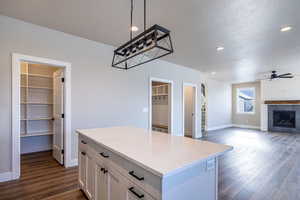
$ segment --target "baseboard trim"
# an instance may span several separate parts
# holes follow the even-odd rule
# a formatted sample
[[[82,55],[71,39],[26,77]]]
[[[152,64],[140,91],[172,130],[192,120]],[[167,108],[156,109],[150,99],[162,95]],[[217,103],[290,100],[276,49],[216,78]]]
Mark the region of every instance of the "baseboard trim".
[[[5,173],[0,173],[0,182],[4,182],[8,181],[13,180],[13,173],[11,172],[3,172]]]
[[[78,165],[78,159],[74,159],[72,160],[71,160],[69,164],[67,164],[69,165],[65,167],[73,167]]]
[[[233,126],[232,124],[226,124],[228,125],[224,125],[212,127],[208,128],[207,131],[213,131],[222,129],[229,128]]]
[[[192,131],[190,130],[185,130],[185,131],[184,135],[191,136],[192,136]]]
[[[34,149],[26,149],[26,151],[23,150],[25,149],[21,149],[21,155],[25,154],[29,154],[33,153],[42,152],[53,150],[52,144],[50,144],[42,147],[38,147]]]
[[[232,127],[240,128],[251,129],[259,129],[260,131],[261,127],[257,126],[247,125],[233,124],[232,123]]]

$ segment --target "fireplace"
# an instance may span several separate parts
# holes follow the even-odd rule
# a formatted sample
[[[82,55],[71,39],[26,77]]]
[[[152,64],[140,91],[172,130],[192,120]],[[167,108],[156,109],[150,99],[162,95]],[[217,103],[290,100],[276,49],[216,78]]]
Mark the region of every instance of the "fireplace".
[[[300,133],[300,105],[269,105],[268,108],[268,127],[269,131],[278,132],[299,133]]]
[[[296,120],[295,122],[296,116],[296,112],[294,111],[282,111],[277,110],[273,111],[273,126],[278,127],[292,128],[296,128]]]

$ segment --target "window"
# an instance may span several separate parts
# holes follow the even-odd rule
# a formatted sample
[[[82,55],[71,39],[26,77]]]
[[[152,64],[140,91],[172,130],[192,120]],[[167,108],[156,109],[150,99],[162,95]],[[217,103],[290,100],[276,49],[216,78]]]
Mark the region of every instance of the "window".
[[[255,112],[255,88],[238,88],[237,91],[237,113],[248,114],[254,114]]]

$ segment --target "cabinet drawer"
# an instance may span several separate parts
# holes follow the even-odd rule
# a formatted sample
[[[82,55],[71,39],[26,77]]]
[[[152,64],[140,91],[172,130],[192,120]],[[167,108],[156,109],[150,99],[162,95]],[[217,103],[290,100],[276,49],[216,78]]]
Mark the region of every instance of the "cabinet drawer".
[[[140,187],[137,185],[128,180],[126,180],[127,184],[126,182],[127,189],[126,194],[126,200],[153,200],[155,199],[151,196]]]
[[[113,161],[109,163],[111,166],[116,169],[125,177],[131,182],[137,185],[157,199],[160,199],[161,193],[161,185],[162,185],[160,177],[156,176],[148,171],[129,161],[117,155],[113,155],[111,159]]]
[[[87,149],[88,143],[88,139],[81,136],[80,136],[78,140],[79,148],[81,151],[86,151]]]

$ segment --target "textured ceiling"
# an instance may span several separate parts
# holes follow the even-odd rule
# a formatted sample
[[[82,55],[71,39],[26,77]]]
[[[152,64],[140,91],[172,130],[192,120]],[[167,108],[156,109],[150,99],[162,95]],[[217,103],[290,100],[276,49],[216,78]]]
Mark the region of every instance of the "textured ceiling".
[[[234,82],[238,82],[255,80],[261,74],[276,68],[280,72],[296,72],[300,70],[300,0],[294,0],[173,0],[148,0],[148,27],[156,23],[166,27],[172,31],[172,37],[175,49],[175,53],[163,59],[178,64],[197,69],[208,74],[216,79]],[[0,0],[0,14],[9,16],[29,22],[111,45],[118,46],[128,40],[129,36],[128,32],[130,0],[23,0]],[[135,4],[134,24],[142,29],[142,0],[134,0]],[[279,28],[288,25],[294,26],[291,31],[282,33]],[[215,51],[217,46],[224,46],[226,50],[219,52]],[[210,75],[212,71],[216,72],[215,76]]]

